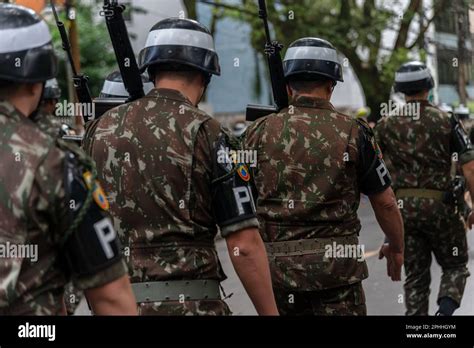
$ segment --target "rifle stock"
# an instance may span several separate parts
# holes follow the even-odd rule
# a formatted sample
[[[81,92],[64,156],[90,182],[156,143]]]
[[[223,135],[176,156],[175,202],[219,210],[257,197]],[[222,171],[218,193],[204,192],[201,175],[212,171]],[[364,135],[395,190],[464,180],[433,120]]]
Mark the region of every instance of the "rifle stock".
[[[144,93],[142,80],[128,34],[123,14],[126,8],[122,3],[122,5],[118,4],[117,0],[104,0],[103,10],[102,13],[105,17],[108,30],[122,77],[125,87],[130,96],[128,102],[141,98],[145,95]]]
[[[264,106],[250,105],[247,107],[246,118],[249,121],[254,121],[259,118],[275,112],[278,112],[288,106],[288,97],[281,54],[283,46],[276,41],[271,40],[266,4],[266,0],[259,0],[259,16],[263,21],[266,38],[265,51],[271,79],[272,91],[275,106]]]
[[[251,122],[255,121],[260,118],[275,113],[279,112],[279,110],[274,106],[258,105],[250,104],[247,106],[246,113],[246,120]]]
[[[105,112],[123,104],[127,103],[127,99],[123,98],[98,98],[94,99],[95,108],[95,112],[96,118],[98,118],[102,116]]]
[[[88,84],[88,77],[82,74],[78,74],[73,58],[71,50],[71,46],[65,27],[64,23],[60,20],[55,7],[53,0],[50,0],[50,4],[53,12],[56,23],[62,42],[62,49],[66,52],[67,56],[71,69],[73,77],[73,82],[76,93],[77,99],[80,103],[88,105],[92,105],[92,99],[90,90]],[[85,123],[89,121],[89,117],[86,115],[82,115]]]

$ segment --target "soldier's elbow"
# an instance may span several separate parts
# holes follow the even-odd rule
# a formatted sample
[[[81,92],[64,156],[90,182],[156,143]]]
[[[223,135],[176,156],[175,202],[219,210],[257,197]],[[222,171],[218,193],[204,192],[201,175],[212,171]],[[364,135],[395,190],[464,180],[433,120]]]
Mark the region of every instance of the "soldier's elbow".
[[[369,198],[371,202],[372,207],[376,210],[389,211],[398,211],[398,207],[396,198],[393,191],[390,187],[383,191],[383,192],[372,195]]]
[[[227,247],[231,256],[249,256],[253,255],[261,249],[264,248],[259,232],[257,228],[247,228],[231,234],[226,238]]]

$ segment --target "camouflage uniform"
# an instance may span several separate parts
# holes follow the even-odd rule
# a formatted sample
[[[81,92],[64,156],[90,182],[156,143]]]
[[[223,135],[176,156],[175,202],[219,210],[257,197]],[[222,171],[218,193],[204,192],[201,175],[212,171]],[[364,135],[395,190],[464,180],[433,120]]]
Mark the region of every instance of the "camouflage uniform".
[[[35,116],[33,120],[42,131],[54,138],[60,137],[60,132],[62,123],[58,118],[53,115],[47,113],[44,109],[40,108],[39,112]]]
[[[333,244],[356,247],[361,226],[357,214],[361,192],[368,194],[379,193],[391,185],[388,174],[384,183],[370,181],[376,163],[383,166],[383,161],[376,154],[377,148],[368,125],[362,121],[355,120],[336,111],[328,100],[297,96],[290,107],[280,112],[260,119],[250,126],[246,135],[246,148],[256,150],[258,160],[254,175],[258,196],[257,210],[262,227],[260,231],[269,255],[273,285],[280,314],[351,315],[366,315],[364,294],[361,283],[368,275],[366,263],[354,255],[339,258],[325,253]],[[304,244],[312,240],[313,244],[308,250],[291,251],[295,246],[291,241]],[[283,242],[291,243],[276,252],[275,247]]]
[[[29,119],[23,116],[8,102],[0,101],[0,179],[0,244],[5,247],[28,245],[37,246],[38,253],[36,263],[32,258],[8,256],[0,262],[0,314],[19,315],[54,315],[62,313],[64,286],[71,278],[69,268],[65,267],[64,245],[71,240],[65,234],[72,222],[70,218],[70,202],[66,196],[70,193],[65,190],[65,168],[66,156],[76,158],[76,162],[84,169],[88,168],[81,153],[76,152],[66,144],[45,134]],[[125,262],[121,261],[108,266],[101,271],[87,276],[73,277],[76,285],[83,289],[99,287],[126,274]]]
[[[41,107],[39,111],[35,116],[33,120],[36,124],[40,130],[52,137],[60,139],[61,135],[61,127],[63,123],[60,120],[60,119],[48,113]],[[67,313],[73,315],[84,295],[83,291],[74,287],[72,283],[66,284],[64,299],[66,307]]]
[[[224,280],[225,276],[221,267],[214,243],[217,230],[211,185],[217,142],[227,135],[222,133],[219,123],[195,107],[178,91],[166,89],[154,89],[144,98],[111,110],[87,128],[85,148],[95,160],[99,169],[99,176],[109,194],[114,222],[124,245],[130,248],[129,266],[132,283],[159,282],[178,280]],[[139,314],[144,315],[225,315],[230,313],[228,306],[221,299],[177,302],[173,300],[142,302],[139,306]],[[221,233],[224,237],[231,233],[245,228],[258,226],[258,219],[254,217],[221,228]]]
[[[430,289],[430,267],[433,253],[443,272],[439,291],[438,298],[448,297],[460,304],[469,272],[466,266],[468,258],[465,224],[461,215],[453,204],[443,203],[442,195],[450,189],[451,155],[458,150],[452,146],[452,129],[448,115],[426,101],[418,101],[420,108],[420,116],[417,121],[412,117],[387,117],[381,120],[376,128],[377,139],[384,154],[390,161],[390,169],[394,179],[394,185],[405,226],[405,263],[406,280],[404,286],[405,292],[407,315],[427,315]],[[474,151],[468,151],[460,156],[459,161],[461,165],[474,159]],[[419,191],[423,189],[430,191]]]

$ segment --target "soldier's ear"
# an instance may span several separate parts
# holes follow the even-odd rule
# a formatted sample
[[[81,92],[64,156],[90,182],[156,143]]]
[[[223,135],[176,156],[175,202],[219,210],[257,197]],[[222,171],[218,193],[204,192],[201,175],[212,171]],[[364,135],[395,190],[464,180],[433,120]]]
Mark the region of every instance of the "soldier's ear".
[[[293,95],[293,91],[287,83],[286,87],[287,91],[289,97],[292,97]]]
[[[326,85],[326,90],[329,97],[329,99],[330,99],[333,93],[334,89],[336,85],[333,81],[329,81]]]
[[[37,96],[41,97],[43,90],[44,84],[42,83],[27,83],[29,84],[24,84],[21,88],[24,94],[31,97],[33,96],[37,97]]]

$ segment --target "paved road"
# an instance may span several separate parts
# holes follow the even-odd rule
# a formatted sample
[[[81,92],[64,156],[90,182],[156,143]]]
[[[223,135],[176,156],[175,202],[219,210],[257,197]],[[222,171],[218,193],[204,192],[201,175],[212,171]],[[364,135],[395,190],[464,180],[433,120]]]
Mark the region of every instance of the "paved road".
[[[361,242],[364,246],[369,270],[369,278],[364,281],[364,288],[366,292],[368,315],[404,315],[403,291],[402,282],[392,282],[386,275],[386,266],[385,261],[378,260],[377,251],[384,238],[367,199],[362,199],[359,215],[362,223]],[[224,270],[228,277],[222,284],[227,296],[232,295],[226,300],[235,315],[254,315],[256,312],[234,270],[230,261],[224,241],[218,240],[217,246]],[[474,283],[469,277],[462,306],[455,314],[462,315],[474,315]],[[433,261],[432,270],[432,278],[430,306],[430,313],[434,314],[437,308],[435,303],[441,274],[439,266]],[[474,252],[471,247],[469,267],[470,271],[474,274]],[[83,302],[76,313],[86,315],[90,313]],[[474,246],[474,231],[468,234],[469,245]]]

